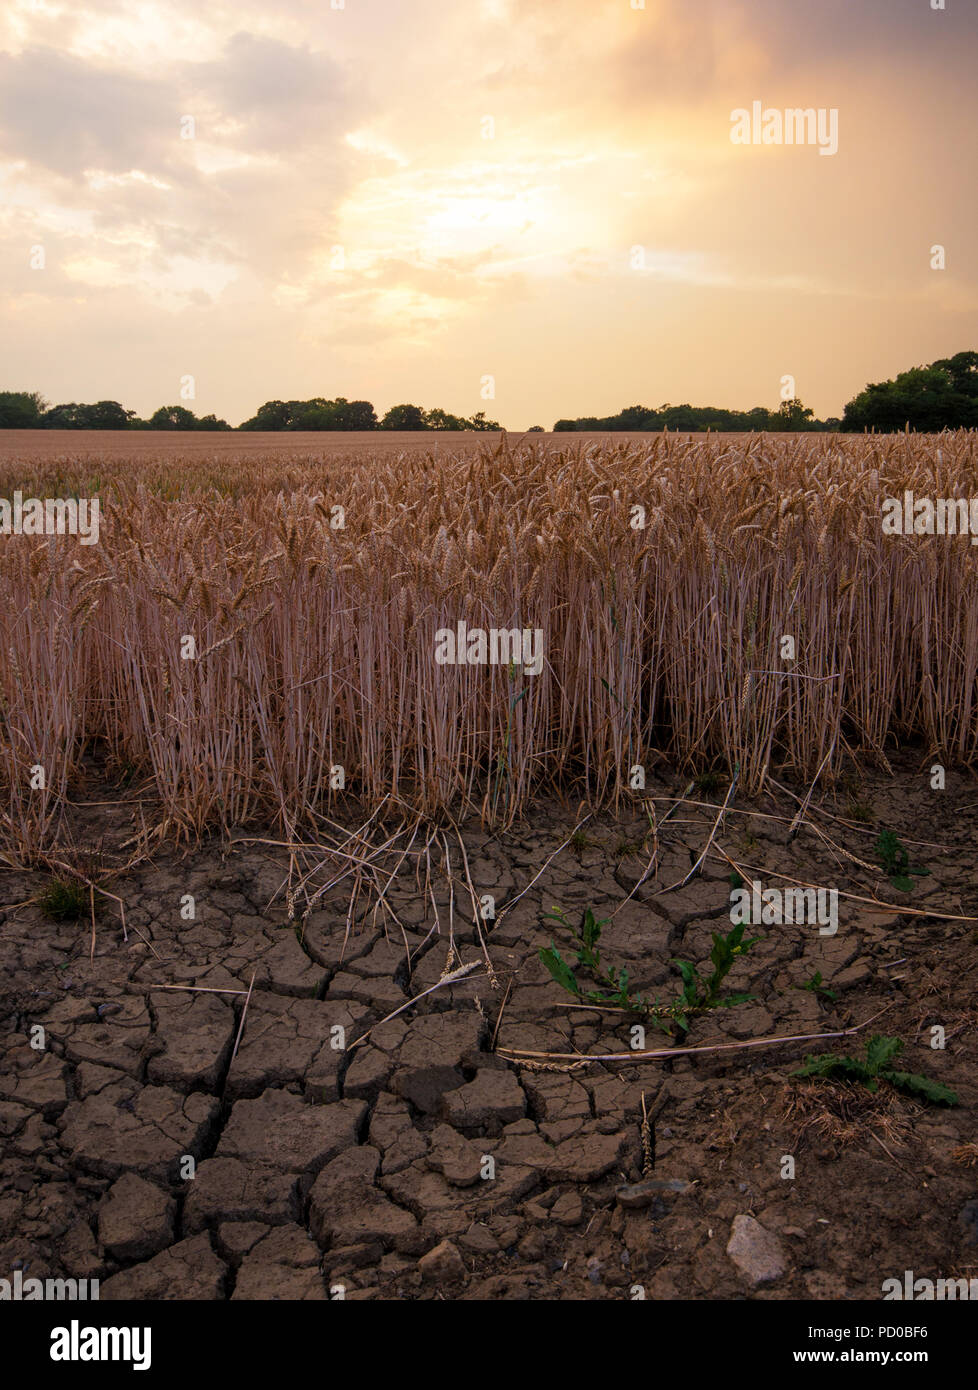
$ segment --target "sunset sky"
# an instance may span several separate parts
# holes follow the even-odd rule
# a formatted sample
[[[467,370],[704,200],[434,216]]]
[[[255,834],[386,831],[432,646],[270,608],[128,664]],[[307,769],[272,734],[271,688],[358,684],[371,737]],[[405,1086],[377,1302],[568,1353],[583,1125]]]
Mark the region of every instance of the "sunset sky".
[[[265,399],[341,395],[372,400],[380,413],[403,400],[469,415],[480,409],[514,429],[638,403],[776,407],[784,374],[819,416],[836,415],[865,382],[978,345],[978,5],[962,0],[934,12],[930,0],[669,0],[459,0],[314,0],[82,3],[6,0],[0,21],[0,390],[38,389],[52,402],[114,398],[143,414],[180,400],[180,377],[196,378],[194,410],[241,422]],[[732,145],[731,112],[757,101],[767,108],[839,108],[839,153],[825,157],[814,146]],[[931,245],[946,246],[947,269],[930,269]],[[495,377],[495,400],[480,396],[483,377]]]

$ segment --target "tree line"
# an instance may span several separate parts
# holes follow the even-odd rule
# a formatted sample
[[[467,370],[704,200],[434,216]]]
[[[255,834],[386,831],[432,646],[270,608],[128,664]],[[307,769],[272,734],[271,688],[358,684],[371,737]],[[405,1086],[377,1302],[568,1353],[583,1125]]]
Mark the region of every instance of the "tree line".
[[[978,427],[978,351],[967,351],[902,372],[893,380],[868,385],[845,406],[843,417],[820,420],[798,399],[783,401],[775,412],[761,406],[745,411],[667,404],[660,407],[629,406],[612,416],[557,420],[554,432],[660,431],[664,429],[681,432],[808,431],[900,431],[907,427],[922,432]],[[480,412],[470,417],[457,416],[438,408],[428,410],[410,403],[393,406],[379,420],[371,402],[341,398],[294,401],[270,400],[237,428],[244,431],[500,431],[501,425]],[[144,420],[115,401],[49,405],[38,392],[1,391],[0,396],[0,429],[227,431],[233,427],[213,414],[198,417],[185,406],[164,406]]]
[[[412,404],[395,405],[379,420],[371,402],[316,398],[305,401],[266,401],[254,416],[236,428],[247,431],[367,431],[377,429],[396,431],[499,431],[501,426],[480,412],[469,418],[457,416],[438,408],[427,410]],[[164,406],[144,420],[112,399],[91,404],[68,403],[50,406],[39,393],[2,391],[0,395],[0,429],[154,430],[185,431],[229,431],[234,427],[212,414],[199,417],[185,406]]]
[[[614,416],[557,420],[554,432],[658,431],[666,429],[683,432],[717,431],[728,432],[755,431],[903,431],[906,427],[921,432],[978,427],[978,351],[963,351],[951,357],[905,371],[892,380],[871,384],[846,404],[843,417],[820,420],[797,399],[783,401],[776,412],[760,406],[748,411],[666,404],[658,409],[639,406],[627,407]]]

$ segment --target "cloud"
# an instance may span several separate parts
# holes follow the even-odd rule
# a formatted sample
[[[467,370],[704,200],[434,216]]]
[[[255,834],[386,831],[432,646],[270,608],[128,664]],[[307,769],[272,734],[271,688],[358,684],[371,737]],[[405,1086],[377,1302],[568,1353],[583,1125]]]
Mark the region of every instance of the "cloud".
[[[947,354],[978,333],[975,194],[965,172],[978,163],[974,23],[964,4],[936,13],[922,0],[821,0],[817,7],[774,0],[647,0],[643,11],[622,0],[348,0],[341,11],[320,0],[219,0],[193,8],[178,0],[10,0],[0,21],[0,177],[0,303],[5,319],[0,374],[64,399],[114,395],[143,411],[171,397],[175,362],[208,384],[207,409],[241,420],[265,397],[339,393],[384,402],[416,398],[470,415],[483,372],[498,375],[496,414],[509,422],[616,409],[627,399],[695,399],[733,405],[770,400],[781,371],[796,371],[806,400],[825,414],[886,367]],[[838,105],[840,153],[824,160],[805,149],[732,147],[728,114],[756,98],[768,105]],[[928,271],[927,250],[938,240],[949,247],[945,277]],[[45,246],[46,270],[30,270],[30,247]],[[634,246],[645,248],[645,271],[630,268]],[[180,139],[185,115],[195,118],[195,139]]]
[[[0,151],[10,159],[23,160],[68,178],[80,179],[85,169],[96,168],[119,173],[135,168],[158,170],[166,166],[166,153],[173,137],[171,88],[163,81],[105,69],[49,48],[30,48],[18,55],[0,54]]]

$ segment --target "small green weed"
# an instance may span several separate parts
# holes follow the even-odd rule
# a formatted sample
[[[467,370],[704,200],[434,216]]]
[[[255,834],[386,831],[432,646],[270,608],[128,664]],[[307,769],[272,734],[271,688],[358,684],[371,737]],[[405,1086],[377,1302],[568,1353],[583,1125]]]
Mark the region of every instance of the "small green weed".
[[[599,942],[604,920],[597,920],[589,907],[584,913],[579,931],[573,930],[561,909],[555,908],[547,915],[568,931],[577,948],[574,964],[564,959],[553,940],[549,948],[540,948],[539,957],[554,980],[581,1002],[613,1007],[644,1015],[657,1026],[671,1034],[675,1028],[682,1033],[688,1031],[690,1015],[746,1002],[755,996],[744,994],[720,995],[722,983],[738,957],[747,953],[759,938],[744,939],[744,923],[734,927],[726,937],[715,932],[708,964],[713,968],[705,974],[690,962],[673,959],[683,981],[683,990],[672,1003],[661,1004],[658,998],[652,1001],[629,992],[628,970],[605,966],[601,957]],[[587,990],[576,977],[577,966],[587,971],[599,988]]]
[[[38,904],[45,916],[54,921],[76,920],[90,911],[90,894],[86,885],[80,882],[55,877],[43,889],[37,899]]]
[[[959,1101],[957,1095],[945,1085],[918,1074],[897,1070],[889,1065],[904,1046],[899,1038],[875,1035],[867,1043],[865,1059],[834,1054],[808,1055],[803,1067],[791,1073],[792,1076],[859,1082],[871,1092],[877,1092],[879,1080],[884,1080],[898,1090],[938,1104],[957,1105]]]
[[[817,996],[822,996],[834,1002],[838,997],[836,993],[827,988],[823,984],[823,977],[820,971],[816,971],[809,980],[804,983],[800,988],[813,993]]]
[[[930,870],[910,864],[907,850],[892,831],[884,830],[875,842],[874,849],[892,886],[900,892],[910,892],[914,886],[910,875],[919,876],[929,876]]]

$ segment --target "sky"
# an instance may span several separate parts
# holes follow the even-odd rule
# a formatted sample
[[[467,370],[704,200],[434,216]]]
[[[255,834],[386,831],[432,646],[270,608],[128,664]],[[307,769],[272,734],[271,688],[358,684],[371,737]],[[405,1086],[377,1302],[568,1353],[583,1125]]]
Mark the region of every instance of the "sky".
[[[468,416],[480,410],[513,430],[642,403],[777,407],[785,378],[819,417],[837,415],[864,384],[978,345],[978,5],[965,0],[847,0],[695,0],[212,0],[195,5],[154,0],[6,0],[0,14],[0,390],[38,390],[51,402],[115,399],[142,415],[172,403],[240,423],[266,399],[369,398],[380,412],[404,401]],[[817,143],[733,143],[733,112],[837,110],[838,151],[823,155]],[[944,269],[932,268],[932,247],[944,247]]]

